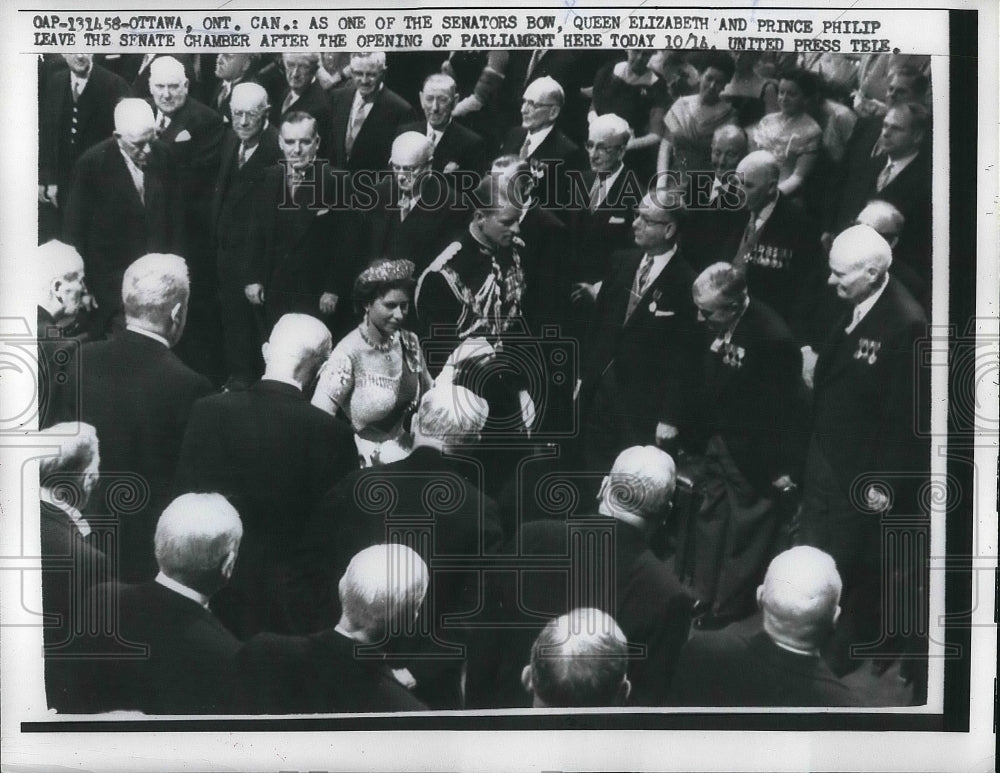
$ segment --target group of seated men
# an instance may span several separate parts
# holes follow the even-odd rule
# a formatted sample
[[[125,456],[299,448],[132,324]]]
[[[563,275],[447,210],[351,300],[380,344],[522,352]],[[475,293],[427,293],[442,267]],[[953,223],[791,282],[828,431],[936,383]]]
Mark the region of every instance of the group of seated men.
[[[853,705],[863,702],[841,679],[869,662],[921,652],[919,637],[888,636],[883,598],[897,594],[924,604],[921,560],[888,567],[882,549],[896,514],[920,519],[930,449],[916,435],[929,397],[916,346],[925,332],[930,284],[919,238],[929,223],[911,222],[886,190],[902,167],[927,173],[907,193],[929,199],[927,83],[909,68],[892,72],[886,114],[861,118],[817,216],[778,190],[780,164],[768,151],[750,151],[745,127],[727,124],[714,133],[704,203],[697,175],[640,180],[627,166],[631,126],[621,117],[562,110],[581,101],[580,81],[551,53],[531,58],[517,90],[521,110],[494,110],[495,131],[480,137],[453,114],[468,98],[447,66],[421,57],[420,104],[425,120],[387,86],[384,54],[354,54],[333,76],[318,55],[285,55],[280,63],[219,55],[217,91],[199,103],[190,61],[148,55],[131,85],[84,55],[72,55],[43,82],[39,198],[58,241],[40,247],[39,341],[51,383],[44,383],[41,422],[55,438],[72,438],[42,478],[43,585],[48,610],[65,610],[61,627],[45,631],[49,705],[64,711],[140,710],[149,713],[280,713],[592,705]],[[375,258],[408,258],[426,280],[469,244],[498,274],[504,318],[479,327],[497,352],[541,351],[543,378],[525,379],[538,416],[511,438],[490,436],[491,404],[471,385],[442,384],[425,394],[413,419],[414,452],[401,462],[359,471],[349,425],[312,407],[307,398],[334,343],[352,328],[350,283]],[[209,437],[186,438],[192,408],[206,397],[218,406],[212,442],[226,462],[225,491],[206,469],[182,475],[184,449]],[[76,636],[73,617],[94,598],[120,599],[112,640]],[[417,297],[412,325],[430,348],[444,319]],[[766,667],[796,683],[776,693],[751,680]],[[721,657],[731,659],[733,680],[711,688]],[[669,517],[679,475],[689,499]],[[617,653],[594,668],[589,648]],[[731,627],[762,621],[756,639]]]

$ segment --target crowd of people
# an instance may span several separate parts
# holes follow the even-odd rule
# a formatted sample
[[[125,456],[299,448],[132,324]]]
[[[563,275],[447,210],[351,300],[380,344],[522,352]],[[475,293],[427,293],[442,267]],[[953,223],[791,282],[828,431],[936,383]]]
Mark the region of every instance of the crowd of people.
[[[46,691],[50,708],[69,713],[282,714],[592,706],[856,706],[924,702],[926,634],[893,618],[926,615],[926,558],[887,549],[888,531],[927,528],[930,445],[915,430],[929,411],[928,375],[918,356],[931,301],[931,90],[927,57],[888,55],[796,57],[740,51],[531,51],[54,56],[39,58],[39,246],[31,268],[38,280],[39,429],[60,451],[41,463],[41,519]],[[889,670],[899,684],[875,689]]]

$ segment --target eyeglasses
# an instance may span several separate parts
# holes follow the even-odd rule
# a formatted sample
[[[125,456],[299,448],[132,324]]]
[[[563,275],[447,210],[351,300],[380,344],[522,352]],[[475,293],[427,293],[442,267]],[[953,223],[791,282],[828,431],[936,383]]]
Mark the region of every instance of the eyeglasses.
[[[390,167],[395,174],[414,174],[422,171],[425,167],[425,165],[399,165],[394,163],[390,163]]]
[[[621,150],[625,148],[625,144],[608,145],[601,143],[597,143],[590,141],[586,141],[585,146],[588,151],[595,151],[601,153],[606,153]]]
[[[540,107],[553,107],[557,105],[555,103],[551,103],[537,102],[532,100],[526,99],[522,99],[522,106],[526,107],[530,110],[534,110]]]
[[[264,115],[266,111],[262,110],[255,111],[245,110],[236,110],[231,112],[232,120],[253,119],[257,119]]]
[[[664,221],[659,221],[653,220],[641,213],[636,214],[636,220],[647,226],[665,226],[670,225],[672,221],[668,220]]]

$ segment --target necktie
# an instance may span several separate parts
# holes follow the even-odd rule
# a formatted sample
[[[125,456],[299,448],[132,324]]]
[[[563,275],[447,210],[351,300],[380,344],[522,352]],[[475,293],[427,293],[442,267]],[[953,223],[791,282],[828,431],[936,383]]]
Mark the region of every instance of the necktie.
[[[80,82],[77,80],[73,80],[72,85],[72,97],[74,104],[77,103],[80,96],[81,89],[80,88]]]
[[[158,138],[166,129],[168,125],[168,119],[166,115],[162,113],[160,113],[157,120],[155,128],[155,133]]]
[[[649,278],[653,262],[652,257],[646,254],[641,262],[636,275],[630,295],[627,308],[626,319],[630,318],[638,305],[644,291]]]
[[[597,210],[600,205],[602,199],[604,180],[600,174],[598,174],[591,188],[590,194],[589,207],[590,211],[593,212]]]
[[[403,222],[412,209],[414,204],[413,198],[409,196],[401,196],[399,204],[400,206],[400,220]]]
[[[345,139],[345,151],[349,157],[353,146],[353,145],[365,121],[365,114],[364,112],[365,102],[363,101],[358,104],[357,109],[351,119]]]
[[[247,160],[247,149],[245,143],[240,144],[238,159],[238,168],[242,169],[245,164]]]
[[[427,137],[430,142],[436,147],[441,135],[437,131],[430,127],[428,127]]]
[[[881,192],[889,183],[891,178],[891,174],[893,166],[893,162],[889,160],[886,165],[880,173],[877,179],[876,188],[877,186],[877,191]]]
[[[222,108],[231,91],[231,82],[223,80],[221,88],[217,101],[217,106]]]
[[[135,167],[134,170],[133,179],[141,202],[145,205],[144,188],[144,174],[141,168]]]
[[[290,90],[288,94],[283,102],[282,107],[282,114],[288,111],[295,101],[297,96],[294,91]]]
[[[525,159],[529,157],[531,148],[531,140],[530,133],[526,135],[524,142],[520,148],[519,155],[521,159]]]

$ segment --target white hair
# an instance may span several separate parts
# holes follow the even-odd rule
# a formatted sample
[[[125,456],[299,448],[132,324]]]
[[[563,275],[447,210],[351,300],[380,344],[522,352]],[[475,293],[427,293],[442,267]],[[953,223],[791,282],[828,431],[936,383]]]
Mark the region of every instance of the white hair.
[[[230,553],[237,552],[244,530],[239,514],[223,495],[216,493],[188,493],[175,498],[161,514],[157,524],[154,540],[156,561],[163,573],[189,587],[199,590],[210,588],[218,583],[222,565]]]
[[[260,84],[252,82],[242,82],[233,87],[230,102],[231,110],[233,105],[242,104],[249,106],[261,106],[266,107],[268,103],[268,96],[266,91]]]
[[[373,62],[375,64],[382,70],[386,69],[386,53],[383,51],[372,51],[370,52],[358,52],[352,53],[350,58],[352,63],[356,60],[362,59]]]
[[[149,72],[150,82],[157,80],[162,80],[169,81],[175,79],[182,81],[187,79],[185,69],[182,63],[172,56],[161,56],[153,60],[149,66]]]
[[[115,131],[120,134],[140,134],[154,127],[155,123],[155,118],[152,108],[145,100],[134,98],[125,98],[118,102],[114,111],[114,117]]]
[[[819,646],[824,636],[829,633],[836,619],[842,584],[833,557],[815,547],[797,546],[778,555],[770,563],[763,583],[758,590],[758,600],[764,616],[764,628],[772,638],[790,646],[808,649]]]
[[[561,108],[565,102],[565,95],[564,90],[560,84],[553,78],[549,76],[544,76],[533,81],[525,88],[524,95],[525,99],[539,100],[535,97],[551,96],[556,104]]]
[[[610,501],[613,511],[623,511],[648,519],[657,517],[672,498],[676,484],[676,466],[671,456],[661,449],[648,445],[628,447],[618,455],[608,476],[609,485],[605,495]]]
[[[598,132],[607,132],[609,135],[620,138],[629,138],[632,134],[631,127],[625,119],[613,113],[607,113],[598,116],[590,123],[589,132],[591,135]]]
[[[394,543],[371,546],[354,555],[339,583],[338,590],[341,603],[343,621],[364,640],[371,643],[381,642],[397,627],[410,625],[416,618],[429,583],[429,571],[421,556],[407,546]]]
[[[34,258],[34,273],[38,281],[39,300],[47,300],[53,281],[66,279],[74,273],[84,274],[84,262],[78,251],[72,246],[57,240],[51,240],[36,248]]]
[[[847,256],[849,265],[856,266],[863,266],[874,269],[880,274],[887,272],[892,262],[892,252],[891,247],[884,237],[879,234],[875,229],[868,225],[861,224],[849,227],[842,232],[834,239],[830,250],[831,256],[835,253]]]
[[[489,406],[486,400],[464,387],[451,384],[435,386],[425,394],[421,400],[415,419],[415,428],[421,435],[438,439],[446,442],[471,438],[482,431],[489,414]]]
[[[142,320],[152,324],[158,329],[164,329],[169,326],[173,309],[179,303],[186,303],[189,295],[190,283],[187,265],[184,259],[177,255],[161,253],[152,253],[136,260],[125,271],[122,286],[122,298],[126,319]]]

